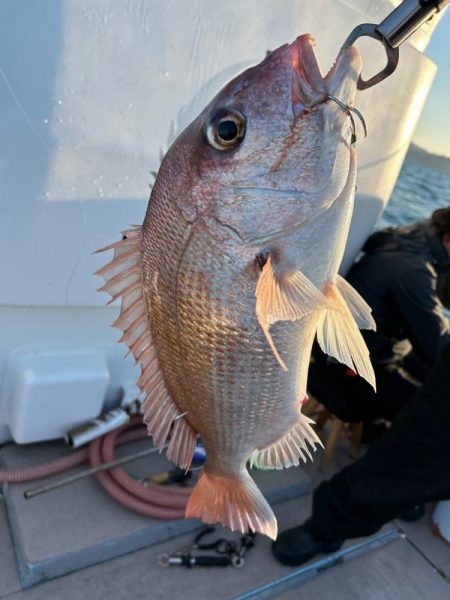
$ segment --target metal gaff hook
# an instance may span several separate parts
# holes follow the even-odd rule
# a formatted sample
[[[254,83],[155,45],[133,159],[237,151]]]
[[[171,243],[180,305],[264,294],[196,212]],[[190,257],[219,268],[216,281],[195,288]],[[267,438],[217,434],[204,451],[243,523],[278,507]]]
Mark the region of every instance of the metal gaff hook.
[[[358,80],[357,87],[358,90],[365,90],[379,83],[392,74],[397,68],[399,60],[399,47],[393,48],[378,30],[376,24],[362,24],[355,28],[343,44],[343,48],[347,48],[354,44],[356,40],[362,37],[371,37],[382,43],[386,51],[387,59],[387,63],[384,69],[366,81],[360,76]]]
[[[383,43],[387,56],[387,63],[384,69],[368,80],[364,80],[360,75],[357,86],[358,90],[364,90],[382,81],[394,72],[398,64],[399,58],[399,46],[403,43],[425,23],[450,4],[450,0],[404,0],[379,24],[362,24],[355,28],[344,43],[342,48],[348,48],[359,38],[364,36],[373,38]]]

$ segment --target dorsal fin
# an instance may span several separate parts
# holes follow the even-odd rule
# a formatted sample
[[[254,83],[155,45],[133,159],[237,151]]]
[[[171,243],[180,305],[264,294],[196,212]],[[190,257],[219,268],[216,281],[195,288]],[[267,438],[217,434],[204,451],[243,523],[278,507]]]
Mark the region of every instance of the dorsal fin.
[[[141,366],[141,374],[136,384],[146,396],[142,406],[145,422],[155,445],[162,451],[170,436],[167,457],[182,468],[188,468],[192,460],[196,442],[196,433],[184,418],[179,418],[180,412],[171,398],[165,385],[154,345],[152,339],[142,287],[141,276],[141,226],[135,226],[131,229],[123,232],[123,239],[96,252],[114,250],[113,259],[95,273],[104,278],[105,284],[99,289],[112,295],[111,301],[121,298],[121,311],[113,326],[122,330],[123,334],[119,341],[127,344],[136,361]]]

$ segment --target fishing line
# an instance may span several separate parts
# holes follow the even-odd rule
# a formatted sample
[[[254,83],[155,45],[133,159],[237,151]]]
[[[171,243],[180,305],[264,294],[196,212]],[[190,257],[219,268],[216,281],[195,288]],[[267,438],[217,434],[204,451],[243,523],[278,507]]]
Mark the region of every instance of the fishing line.
[[[4,71],[0,67],[0,75],[4,82],[7,89],[24,119],[39,142],[51,157],[52,150],[48,145],[35,126],[17,95]],[[83,201],[78,196],[75,199],[80,209],[83,224],[82,235],[78,256],[72,269],[69,277],[65,293],[65,305],[70,308],[74,308],[69,303],[69,291],[71,286],[77,269],[81,261],[82,254],[82,250],[86,245],[87,240],[86,236],[87,228],[87,215]],[[68,181],[74,183],[73,175],[58,159],[58,166],[64,174],[68,176]]]
[[[24,108],[16,94],[7,77],[3,70],[0,67],[0,74],[4,81],[6,86],[17,106],[19,110],[33,132],[36,136],[43,147],[50,153],[51,151],[47,144],[38,131],[35,127]]]

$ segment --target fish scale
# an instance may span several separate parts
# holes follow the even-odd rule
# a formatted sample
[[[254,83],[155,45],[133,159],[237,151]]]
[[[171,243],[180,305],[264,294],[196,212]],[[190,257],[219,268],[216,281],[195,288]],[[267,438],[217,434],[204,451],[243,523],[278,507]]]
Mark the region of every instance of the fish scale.
[[[224,457],[230,458],[228,468],[232,472],[241,467],[238,457],[247,455],[264,440],[267,445],[267,430],[270,426],[275,432],[271,441],[276,440],[277,428],[282,433],[293,419],[283,406],[285,400],[291,405],[295,387],[295,377],[286,377],[277,364],[258,323],[253,306],[257,275],[249,282],[247,265],[231,261],[223,247],[223,235],[207,229],[205,224],[194,225],[194,230],[184,254],[178,281],[178,306],[180,341],[183,350],[185,378],[194,383],[197,395],[194,406],[191,399],[182,409],[191,411],[193,426],[201,432],[210,462],[220,457],[222,471],[226,470]],[[285,331],[276,337],[281,348],[285,349],[293,365],[298,361],[299,342],[298,326],[288,327],[282,325],[278,328]],[[198,289],[203,289],[204,296],[196,301]],[[197,337],[197,332],[208,332],[209,336]],[[221,245],[214,241],[220,237]],[[263,436],[257,434],[264,430]]]

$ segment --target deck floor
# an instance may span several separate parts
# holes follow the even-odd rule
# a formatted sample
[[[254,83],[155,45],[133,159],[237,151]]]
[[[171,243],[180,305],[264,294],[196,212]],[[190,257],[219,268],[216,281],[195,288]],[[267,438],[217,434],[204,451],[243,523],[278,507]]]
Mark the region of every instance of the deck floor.
[[[277,564],[270,554],[270,541],[259,537],[255,547],[248,555],[245,566],[241,571],[231,568],[188,569],[175,567],[166,569],[157,565],[158,554],[175,550],[192,541],[192,533],[39,585],[29,590],[22,590],[17,575],[13,552],[4,505],[0,502],[0,599],[17,600],[125,600],[185,598],[191,595],[197,599],[230,599],[292,572],[292,569]],[[397,525],[406,533],[406,539],[399,539],[338,566],[330,568],[314,579],[277,597],[301,600],[313,598],[326,600],[450,600],[450,546],[431,534],[431,506],[426,515],[420,522],[408,524],[398,521]],[[310,512],[311,496],[307,495],[278,505],[276,511],[281,530],[302,522]],[[340,448],[331,467],[324,473],[319,467],[319,455],[307,468],[314,485],[349,461],[344,442]]]

